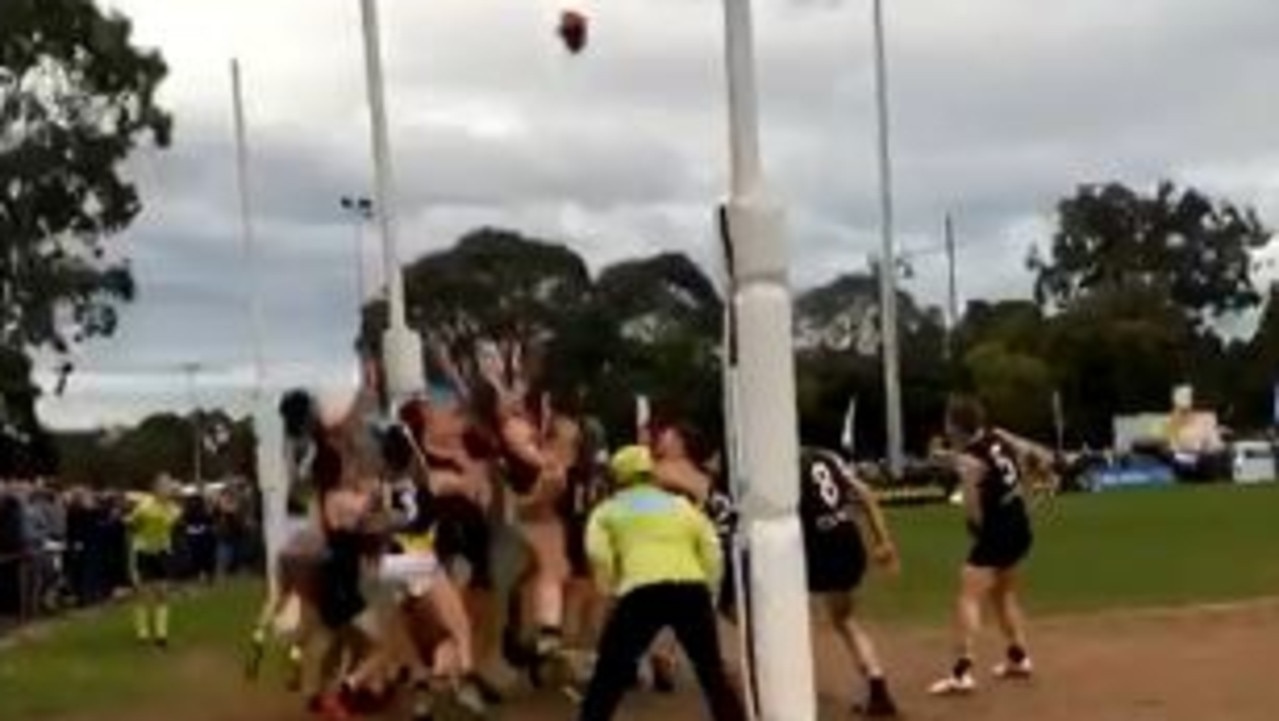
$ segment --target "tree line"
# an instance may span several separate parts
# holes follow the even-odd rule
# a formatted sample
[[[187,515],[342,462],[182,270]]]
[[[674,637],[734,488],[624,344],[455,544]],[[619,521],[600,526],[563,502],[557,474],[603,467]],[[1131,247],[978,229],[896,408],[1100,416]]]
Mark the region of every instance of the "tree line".
[[[219,410],[193,412],[184,416],[166,412],[150,415],[134,426],[88,431],[54,433],[58,480],[67,485],[83,485],[100,488],[149,488],[159,473],[167,473],[185,482],[194,482],[198,478],[209,483],[235,477],[254,478],[256,441],[250,417],[236,419]],[[195,449],[199,442],[199,458]]]
[[[955,389],[972,390],[985,400],[997,422],[1050,444],[1055,441],[1054,395],[1059,397],[1067,447],[1108,445],[1115,414],[1167,410],[1174,385],[1192,383],[1199,404],[1217,410],[1224,423],[1244,433],[1271,427],[1274,388],[1279,367],[1279,289],[1257,290],[1261,269],[1254,258],[1271,236],[1253,212],[1163,183],[1147,195],[1113,184],[1081,187],[1057,206],[1057,229],[1048,246],[1033,250],[1029,261],[1038,290],[1036,299],[970,302],[955,327],[947,329],[943,312],[899,289],[904,418],[909,450],[922,453],[937,431],[947,395]],[[681,253],[663,253],[613,264],[592,275],[584,259],[564,244],[486,227],[467,234],[449,249],[419,257],[404,269],[409,321],[429,342],[465,355],[483,338],[517,338],[542,347],[538,360],[547,390],[580,399],[585,411],[600,417],[617,443],[633,433],[635,394],[648,395],[657,410],[686,418],[713,433],[722,432],[722,290],[703,268]],[[850,398],[857,398],[856,448],[863,457],[878,457],[885,444],[877,269],[848,272],[819,287],[796,293],[794,330],[799,408],[805,441],[831,444],[839,441]],[[56,445],[65,479],[108,485],[140,485],[162,470],[192,478],[196,428],[224,428],[222,445],[202,451],[204,477],[251,472],[253,439],[250,423],[218,412],[196,417],[158,414],[123,432],[59,435]],[[384,301],[366,305],[357,344],[375,354],[387,312]],[[1243,339],[1223,335],[1225,317],[1260,307],[1256,331]],[[429,352],[423,360],[431,377],[442,377]]]
[[[1174,385],[1192,383],[1201,404],[1217,410],[1226,424],[1247,432],[1270,426],[1279,344],[1279,305],[1265,302],[1275,291],[1260,289],[1258,253],[1272,236],[1255,211],[1165,182],[1146,193],[1114,183],[1082,186],[1056,205],[1056,231],[1046,246],[1033,248],[1026,264],[1035,277],[1035,299],[970,303],[955,327],[948,329],[941,309],[921,303],[905,289],[898,292],[905,424],[910,447],[921,452],[936,431],[947,393],[959,388],[978,393],[1001,423],[1046,441],[1054,440],[1054,395],[1063,414],[1067,445],[1106,445],[1115,414],[1167,410]],[[418,258],[405,269],[409,322],[430,341],[466,353],[483,336],[515,337],[542,343],[547,387],[563,393],[578,392],[612,430],[628,433],[637,392],[651,397],[657,405],[716,430],[722,428],[721,345],[724,297],[706,271],[681,253],[664,253],[615,264],[592,276],[584,260],[563,244],[487,227],[467,234],[452,248]],[[795,296],[795,331],[800,411],[807,440],[830,443],[838,438],[850,398],[858,399],[857,447],[875,455],[884,445],[877,269],[850,272]],[[381,301],[366,306],[359,343],[375,349],[387,314]],[[1222,332],[1239,314],[1264,307],[1256,332],[1247,338],[1230,338]]]

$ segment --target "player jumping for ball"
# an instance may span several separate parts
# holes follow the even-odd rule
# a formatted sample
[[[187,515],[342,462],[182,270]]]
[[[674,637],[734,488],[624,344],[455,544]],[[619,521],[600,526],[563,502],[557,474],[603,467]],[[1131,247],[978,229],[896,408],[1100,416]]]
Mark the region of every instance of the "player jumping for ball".
[[[871,489],[859,480],[839,456],[832,452],[814,448],[804,448],[801,453],[800,513],[803,531],[809,588],[815,612],[827,615],[847,650],[857,662],[869,685],[867,700],[855,708],[863,716],[883,718],[895,717],[898,711],[887,686],[883,667],[871,638],[855,617],[856,595],[867,566],[867,547],[862,535],[864,529],[872,542],[869,554],[874,561],[892,573],[898,570],[898,557],[880,508]]]
[[[950,674],[932,685],[929,691],[936,695],[969,694],[977,688],[973,673],[973,642],[981,624],[981,605],[988,597],[1007,642],[1006,659],[994,668],[996,678],[1029,678],[1033,668],[1027,649],[1024,615],[1017,598],[1018,568],[1031,549],[1033,537],[1029,515],[1023,493],[1025,464],[1033,460],[1043,461],[1048,454],[1033,443],[989,426],[983,405],[972,397],[956,396],[949,401],[946,416],[947,435],[952,447],[950,458],[959,477],[969,530],[974,542],[961,574],[961,587],[955,611],[956,659]]]

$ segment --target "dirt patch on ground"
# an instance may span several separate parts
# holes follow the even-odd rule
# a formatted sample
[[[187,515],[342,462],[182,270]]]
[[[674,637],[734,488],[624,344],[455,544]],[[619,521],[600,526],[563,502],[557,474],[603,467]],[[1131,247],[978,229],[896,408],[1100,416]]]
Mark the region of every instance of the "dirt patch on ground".
[[[893,670],[892,682],[904,711],[912,721],[1025,721],[1061,721],[1083,719],[1091,721],[1273,721],[1279,704],[1279,689],[1273,665],[1275,649],[1279,647],[1279,600],[1240,605],[1046,620],[1034,626],[1033,647],[1039,676],[1028,683],[997,683],[983,672],[978,694],[962,699],[929,699],[922,691],[950,662],[945,632],[894,628],[879,628],[880,645]],[[269,687],[252,687],[241,681],[232,658],[194,652],[178,657],[188,688],[175,691],[160,707],[135,710],[124,716],[81,716],[66,721],[242,721],[290,721],[308,718],[298,710],[298,700]],[[862,691],[853,669],[828,634],[818,637],[818,667],[824,720],[848,718],[853,695]],[[623,721],[678,721],[704,718],[694,686],[686,681],[680,694],[667,698],[634,693],[618,718]],[[503,721],[559,721],[572,717],[572,707],[562,699],[527,697],[510,700],[494,717]],[[983,649],[983,669],[1001,653],[992,633]]]
[[[883,633],[884,643],[896,664],[896,686],[912,719],[959,721],[974,719],[997,721],[1032,718],[1045,721],[1086,718],[1092,721],[1175,721],[1207,718],[1240,721],[1273,719],[1279,699],[1279,685],[1267,660],[1279,642],[1279,602],[1049,620],[1036,626],[1033,644],[1038,675],[1033,682],[1020,684],[998,683],[985,674],[980,692],[968,699],[930,699],[920,692],[946,667],[946,636],[941,633]],[[831,688],[840,682],[829,644],[823,643],[822,689]],[[987,661],[997,659],[1001,651],[993,637],[985,648]]]

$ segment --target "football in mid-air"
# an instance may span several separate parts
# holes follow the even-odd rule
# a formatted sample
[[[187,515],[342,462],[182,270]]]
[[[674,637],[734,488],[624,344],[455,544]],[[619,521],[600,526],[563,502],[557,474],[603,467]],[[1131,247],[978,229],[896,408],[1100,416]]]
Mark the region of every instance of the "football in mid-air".
[[[588,41],[589,25],[589,19],[584,13],[573,9],[568,9],[561,12],[558,30],[558,34],[569,52],[576,55],[584,49]]]

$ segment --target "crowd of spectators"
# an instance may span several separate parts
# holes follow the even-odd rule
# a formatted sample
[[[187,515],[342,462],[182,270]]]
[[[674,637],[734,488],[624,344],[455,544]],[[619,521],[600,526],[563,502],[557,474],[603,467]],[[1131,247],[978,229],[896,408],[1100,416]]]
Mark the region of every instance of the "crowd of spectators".
[[[49,479],[0,479],[0,626],[70,608],[97,604],[128,594],[133,588],[127,519],[134,498],[126,492],[79,487],[63,489]],[[245,483],[229,483],[201,493],[192,488],[182,496],[183,516],[175,530],[174,544],[178,579],[208,582],[258,566],[261,553],[253,495]]]

